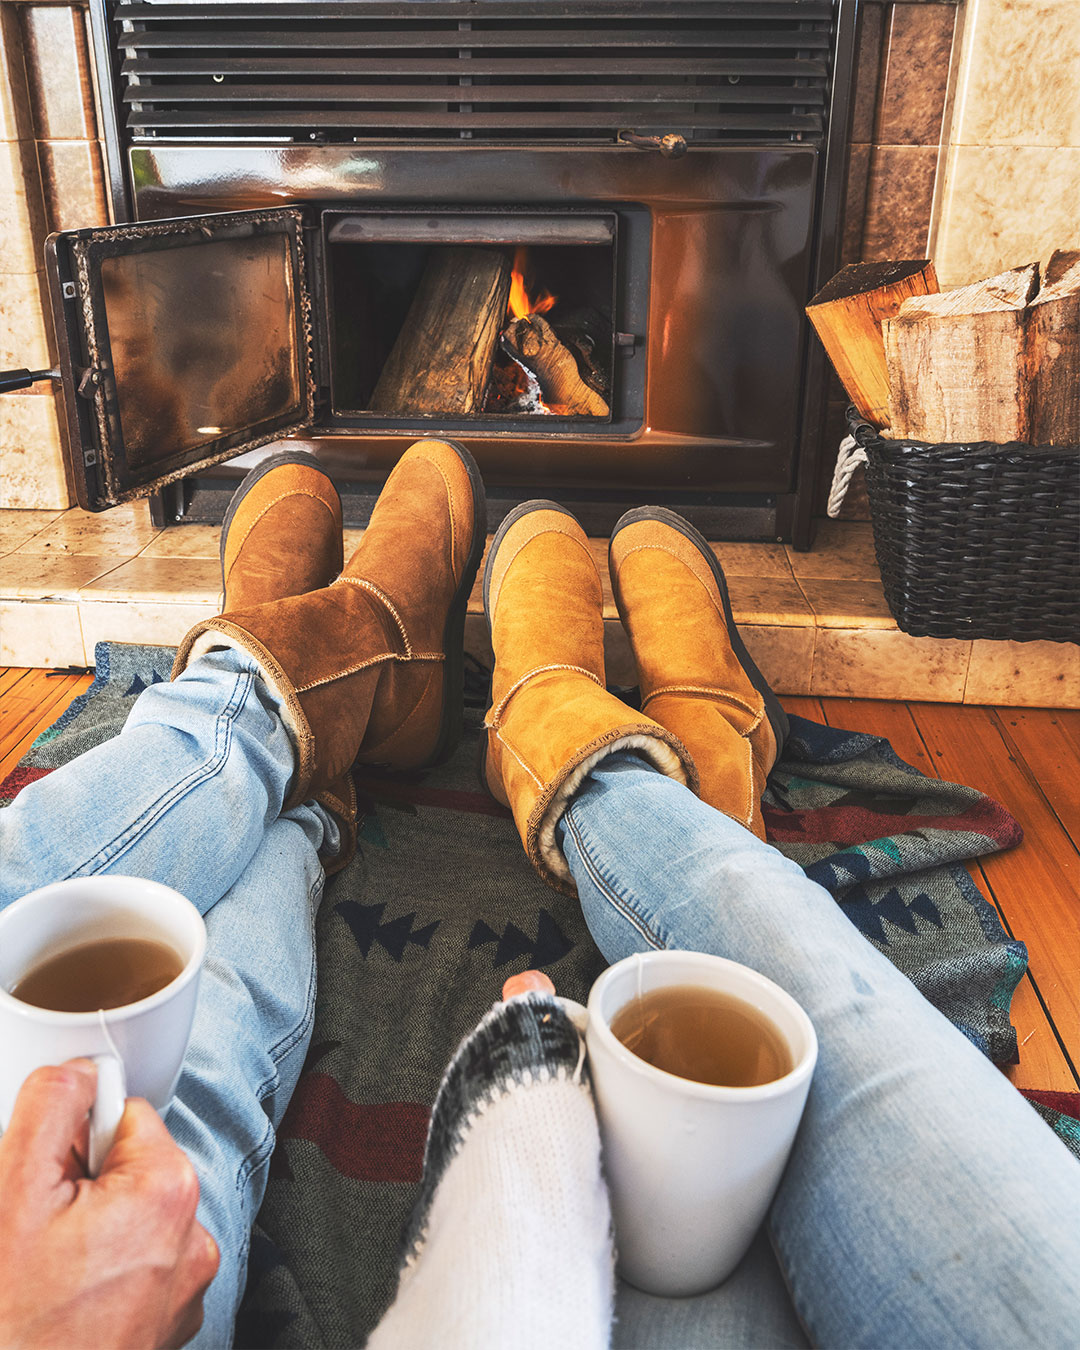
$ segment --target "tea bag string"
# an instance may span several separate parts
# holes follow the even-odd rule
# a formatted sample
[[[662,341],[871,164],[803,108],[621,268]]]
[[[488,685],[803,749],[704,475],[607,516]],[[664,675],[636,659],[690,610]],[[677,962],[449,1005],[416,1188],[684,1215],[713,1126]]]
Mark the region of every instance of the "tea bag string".
[[[105,1017],[105,1010],[101,1008],[97,1009],[99,1024],[110,1051],[119,1063],[123,1065],[123,1060],[120,1052],[111,1033]]]

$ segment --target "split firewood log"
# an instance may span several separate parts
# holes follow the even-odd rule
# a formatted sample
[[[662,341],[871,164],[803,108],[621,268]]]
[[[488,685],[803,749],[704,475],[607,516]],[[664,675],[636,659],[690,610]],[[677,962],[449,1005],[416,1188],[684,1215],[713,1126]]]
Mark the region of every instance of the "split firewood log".
[[[814,298],[806,310],[848,395],[862,416],[879,429],[889,424],[889,381],[882,328],[883,321],[894,316],[909,297],[938,291],[938,284],[933,264],[927,260],[851,264],[843,268]]]
[[[1027,307],[1039,288],[1039,267],[1036,262],[953,290],[906,299],[897,315],[884,323],[890,390],[890,424],[892,436],[934,442],[980,441],[1004,442],[1029,440],[1031,396],[1027,365]]]
[[[610,407],[605,399],[582,379],[574,356],[568,347],[562,343],[545,319],[534,313],[513,321],[503,332],[501,340],[505,350],[537,378],[545,404],[561,414],[573,416],[607,416]]]
[[[1032,372],[1032,419],[1030,442],[1034,444],[1080,445],[1080,250],[1057,250],[1043,268],[1043,285],[1029,307],[1028,359]]]
[[[505,317],[510,285],[511,262],[503,252],[468,246],[450,246],[433,248],[415,296],[368,405],[369,410],[391,415],[426,414],[465,415],[481,411],[496,344]]]

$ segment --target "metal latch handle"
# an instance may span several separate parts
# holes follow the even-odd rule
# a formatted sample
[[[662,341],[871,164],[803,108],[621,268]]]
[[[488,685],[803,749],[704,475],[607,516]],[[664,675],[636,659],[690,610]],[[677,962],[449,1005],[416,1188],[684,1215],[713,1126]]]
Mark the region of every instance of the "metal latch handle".
[[[617,139],[621,142],[642,149],[657,149],[663,157],[673,159],[683,157],[687,151],[687,143],[685,137],[676,133],[669,133],[662,136],[643,136],[630,129],[619,130]]]
[[[61,373],[59,369],[32,371],[25,369],[18,369],[0,372],[0,393],[11,392],[28,387],[36,382],[48,379],[56,381],[61,380]]]

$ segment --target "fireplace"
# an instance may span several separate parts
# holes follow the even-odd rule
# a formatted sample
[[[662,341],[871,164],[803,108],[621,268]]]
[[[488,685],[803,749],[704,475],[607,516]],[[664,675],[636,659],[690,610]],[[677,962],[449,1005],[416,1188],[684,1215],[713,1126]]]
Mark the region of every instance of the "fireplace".
[[[91,0],[115,228],[55,236],[48,263],[65,377],[70,454],[82,503],[94,509],[149,493],[159,521],[217,520],[257,447],[285,434],[302,437],[335,474],[349,522],[361,524],[396,457],[419,435],[445,434],[466,442],[485,472],[494,523],[518,501],[541,494],[565,502],[592,532],[606,530],[627,506],[647,499],[680,509],[714,537],[788,539],[807,547],[825,387],[820,355],[808,339],[803,306],[836,264],[855,0],[584,0],[572,7],[546,0],[351,0],[342,4],[241,1],[222,6]],[[442,306],[462,311],[455,328],[475,330],[474,359],[432,343],[430,315]],[[535,368],[550,333],[572,390]],[[416,377],[440,361],[463,376],[431,394]]]

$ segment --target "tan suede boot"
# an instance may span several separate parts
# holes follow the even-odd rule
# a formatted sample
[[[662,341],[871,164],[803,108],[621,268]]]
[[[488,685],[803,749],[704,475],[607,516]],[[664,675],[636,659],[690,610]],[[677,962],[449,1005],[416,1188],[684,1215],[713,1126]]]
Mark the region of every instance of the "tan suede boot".
[[[678,738],[652,720],[636,713],[604,689],[602,587],[583,530],[573,516],[552,502],[526,502],[509,514],[492,542],[484,575],[484,599],[495,658],[491,707],[486,717],[487,737],[481,771],[492,794],[511,809],[529,859],[544,879],[569,895],[577,892],[556,839],[556,826],[584,778],[601,758],[630,748],[679,782],[697,785],[693,762]]]
[[[286,451],[269,456],[248,473],[233,496],[223,521],[220,549],[225,611],[242,611],[271,600],[304,593],[329,585],[342,570],[342,514],[339,493],[317,459],[306,452]]]
[[[338,491],[316,457],[304,451],[283,451],[265,458],[246,475],[231,499],[222,525],[220,551],[224,597],[223,612],[235,611],[328,586],[340,573],[343,559],[341,506]],[[357,838],[357,794],[351,774],[346,771],[315,796],[319,803],[336,818],[342,841],[335,856],[322,858],[328,876],[344,868],[355,854]]]
[[[336,581],[325,587],[201,621],[186,635],[178,652],[174,676],[197,654],[232,645],[254,656],[263,678],[282,700],[283,718],[297,751],[297,772],[285,809],[327,790],[347,773],[364,744],[364,759],[407,767],[433,762],[451,752],[461,729],[462,639],[466,605],[483,546],[486,516],[480,475],[467,450],[444,442],[421,441],[407,451],[387,481],[359,549]]]
[[[765,838],[760,802],[766,779],[788,732],[787,716],[747,652],[734,622],[723,571],[702,535],[684,519],[663,508],[645,507],[626,513],[616,525],[609,547],[609,566],[617,607],[630,638],[638,668],[643,709],[687,744],[699,771],[701,799]]]

